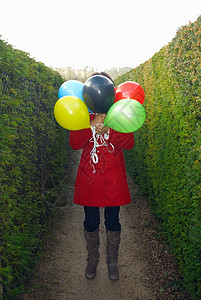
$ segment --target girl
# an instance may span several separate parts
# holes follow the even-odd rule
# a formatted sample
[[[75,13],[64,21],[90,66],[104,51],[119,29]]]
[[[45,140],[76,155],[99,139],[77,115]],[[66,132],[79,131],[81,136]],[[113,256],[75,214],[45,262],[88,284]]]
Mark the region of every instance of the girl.
[[[87,243],[88,257],[88,261],[85,273],[86,278],[91,279],[96,276],[96,270],[99,259],[99,241],[100,207],[105,207],[104,213],[107,241],[106,249],[107,253],[108,276],[110,280],[117,280],[119,277],[118,265],[117,264],[121,230],[121,225],[119,219],[120,206],[125,205],[131,202],[127,181],[124,158],[122,149],[131,149],[134,145],[134,138],[133,133],[121,133],[109,128],[103,126],[106,114],[90,114],[90,123],[91,127],[86,129],[70,132],[70,145],[73,150],[77,150],[82,149],[81,157],[76,179],[74,193],[74,203],[84,206],[85,217],[84,224],[84,235]],[[102,72],[91,75],[103,75],[113,81],[108,74]]]

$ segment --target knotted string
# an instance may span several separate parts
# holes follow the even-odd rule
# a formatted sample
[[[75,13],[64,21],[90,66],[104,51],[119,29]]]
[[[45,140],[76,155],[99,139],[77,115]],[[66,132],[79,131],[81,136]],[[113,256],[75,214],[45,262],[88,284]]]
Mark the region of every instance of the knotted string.
[[[112,150],[109,150],[108,148],[108,143],[106,141],[107,140],[109,139],[109,132],[108,134],[100,135],[97,133],[96,132],[95,126],[93,126],[92,129],[92,137],[89,141],[94,143],[93,147],[90,153],[90,163],[93,167],[93,173],[97,173],[96,172],[95,166],[91,163],[92,160],[94,164],[97,164],[98,162],[97,148],[100,147],[105,146],[107,148],[108,152],[112,153],[114,151],[114,147],[112,143],[109,143],[112,147]]]

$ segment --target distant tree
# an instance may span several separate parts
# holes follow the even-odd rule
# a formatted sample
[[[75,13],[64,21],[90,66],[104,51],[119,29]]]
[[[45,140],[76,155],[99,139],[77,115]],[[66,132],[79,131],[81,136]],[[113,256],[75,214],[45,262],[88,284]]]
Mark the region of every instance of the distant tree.
[[[76,80],[80,81],[84,83],[93,73],[97,72],[97,70],[96,69],[92,67],[87,66],[83,69],[74,69],[70,67],[64,68],[52,68],[56,71],[61,75],[64,80]],[[113,79],[116,79],[117,77],[122,75],[127,72],[131,70],[132,69],[128,67],[118,68],[114,68],[116,67],[108,69],[104,69],[101,71],[104,71],[108,73]]]

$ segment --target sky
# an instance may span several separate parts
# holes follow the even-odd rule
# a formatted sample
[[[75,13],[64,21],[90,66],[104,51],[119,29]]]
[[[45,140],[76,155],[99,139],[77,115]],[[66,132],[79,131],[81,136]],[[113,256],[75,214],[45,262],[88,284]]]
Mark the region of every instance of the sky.
[[[30,54],[30,56],[50,67],[70,67],[78,69],[82,69],[86,67],[92,67],[99,71],[109,68],[129,67],[134,68],[143,63],[150,58],[164,46],[168,44],[175,36],[178,29],[183,26],[195,21],[201,14],[201,0],[137,0],[62,0],[7,0],[1,2],[0,11],[0,34],[4,40],[14,47]]]

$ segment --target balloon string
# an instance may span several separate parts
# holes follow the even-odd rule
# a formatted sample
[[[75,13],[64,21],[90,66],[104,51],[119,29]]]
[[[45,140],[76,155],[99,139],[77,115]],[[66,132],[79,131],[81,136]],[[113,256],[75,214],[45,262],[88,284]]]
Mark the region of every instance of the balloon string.
[[[97,165],[98,161],[97,148],[100,147],[105,146],[107,148],[108,152],[112,153],[114,151],[114,147],[113,144],[109,143],[112,147],[112,150],[109,150],[108,147],[108,143],[104,140],[106,139],[107,141],[109,138],[109,132],[108,134],[100,135],[97,133],[96,132],[95,126],[92,126],[92,137],[89,141],[94,143],[92,150],[90,152],[90,163],[93,167],[93,173],[96,173],[95,166],[91,163],[91,159],[95,165],[96,163]],[[97,141],[100,140],[100,143]]]

